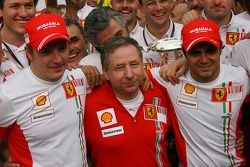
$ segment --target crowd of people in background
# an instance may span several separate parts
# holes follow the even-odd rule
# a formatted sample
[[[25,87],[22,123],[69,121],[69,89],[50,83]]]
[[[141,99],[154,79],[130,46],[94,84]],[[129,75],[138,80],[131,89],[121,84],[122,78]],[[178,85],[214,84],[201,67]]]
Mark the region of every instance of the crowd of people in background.
[[[51,5],[40,11],[36,11],[37,0],[0,0],[1,31],[0,36],[0,167],[27,166],[68,166],[72,167],[89,166],[97,167],[124,166],[147,166],[151,167],[162,166],[166,167],[171,166],[197,167],[204,166],[250,166],[250,115],[249,111],[250,105],[250,50],[250,0],[65,0],[65,5]],[[170,52],[151,48],[155,45],[171,39],[181,40],[181,54],[175,55],[174,62],[170,63]]]

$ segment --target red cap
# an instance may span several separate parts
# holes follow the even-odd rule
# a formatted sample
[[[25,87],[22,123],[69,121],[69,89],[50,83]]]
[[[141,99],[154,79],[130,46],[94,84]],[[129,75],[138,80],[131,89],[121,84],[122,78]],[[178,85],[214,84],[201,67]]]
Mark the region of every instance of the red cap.
[[[182,46],[183,48],[186,52],[190,50],[193,46],[201,42],[208,42],[219,48],[221,47],[222,43],[219,32],[219,26],[215,22],[211,20],[207,20],[203,19],[204,20],[196,20],[189,23],[183,26],[181,33],[183,42]]]
[[[27,22],[25,26],[25,41],[27,46],[31,45],[34,49],[38,51],[40,50],[50,42],[57,39],[63,39],[69,41],[69,39],[65,23],[62,17],[58,15],[52,14],[42,14]]]

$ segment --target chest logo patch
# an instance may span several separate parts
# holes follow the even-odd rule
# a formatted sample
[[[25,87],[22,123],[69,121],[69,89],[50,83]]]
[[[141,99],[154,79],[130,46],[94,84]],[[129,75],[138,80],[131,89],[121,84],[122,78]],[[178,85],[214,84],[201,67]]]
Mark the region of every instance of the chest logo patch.
[[[68,81],[70,82],[63,83],[63,86],[65,93],[67,99],[73,97],[77,96],[76,95],[76,91],[74,86],[72,82],[73,81]]]
[[[50,92],[46,91],[44,92],[43,92],[39,94],[32,98],[32,100],[34,107],[33,109],[37,111],[38,110],[44,109],[49,107],[51,106],[49,98],[49,93]]]
[[[232,45],[236,45],[234,44],[240,40],[240,33],[236,32],[227,32],[226,37],[226,44]]]
[[[146,112],[145,113],[145,118],[150,119],[156,120],[157,118],[157,111],[156,106],[152,105],[146,105],[145,108]]]
[[[97,111],[97,117],[101,128],[113,125],[117,123],[117,121],[115,113],[114,108],[107,108],[109,109],[100,110],[102,111]]]
[[[226,88],[213,88],[212,91],[212,101],[219,102],[226,101],[227,99],[227,93]]]
[[[112,122],[112,118],[113,118],[112,114],[108,112],[106,112],[101,115],[101,119],[104,123],[108,123]]]
[[[189,83],[189,82],[183,80],[182,83],[182,85],[181,94],[187,96],[196,98],[194,97],[197,97],[197,93],[198,89],[197,90],[197,85],[193,83]]]

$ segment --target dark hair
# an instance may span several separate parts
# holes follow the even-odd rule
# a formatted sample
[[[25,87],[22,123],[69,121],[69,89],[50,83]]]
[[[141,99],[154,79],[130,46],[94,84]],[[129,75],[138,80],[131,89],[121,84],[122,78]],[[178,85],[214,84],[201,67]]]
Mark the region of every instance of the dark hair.
[[[89,13],[90,14],[86,17],[84,25],[84,29],[85,35],[87,39],[93,46],[97,48],[100,47],[99,44],[96,39],[97,34],[107,28],[111,20],[113,19],[119,23],[120,25],[126,29],[126,21],[119,13],[108,7],[97,7]]]
[[[101,51],[101,63],[103,68],[108,68],[109,62],[109,58],[110,54],[114,52],[117,48],[119,48],[123,46],[127,46],[131,45],[135,47],[140,58],[142,59],[142,49],[139,45],[137,41],[132,38],[128,37],[116,36],[111,38],[104,43],[102,48]]]
[[[6,0],[0,0],[0,9],[3,9],[4,5],[4,1]],[[33,1],[35,5],[36,6],[38,2],[38,0],[33,0]]]
[[[68,18],[70,17],[65,17],[64,20],[67,27],[73,25],[75,25],[79,30],[83,37],[85,37],[83,27],[78,23],[80,22],[78,22],[74,19]]]

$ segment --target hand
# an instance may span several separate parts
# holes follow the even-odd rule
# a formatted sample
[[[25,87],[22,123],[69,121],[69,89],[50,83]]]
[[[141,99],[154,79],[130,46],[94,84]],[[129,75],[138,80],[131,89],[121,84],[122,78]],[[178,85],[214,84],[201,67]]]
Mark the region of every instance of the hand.
[[[101,75],[97,68],[95,66],[87,65],[83,65],[79,66],[84,73],[88,81],[88,85],[89,84],[91,88],[93,88],[100,85],[104,82],[104,78],[103,75]]]
[[[195,10],[193,10],[186,12],[182,17],[181,22],[182,24],[186,24],[194,20],[202,19],[202,17],[199,11]]]
[[[244,139],[245,137],[243,131],[240,130],[240,135],[237,141],[236,145],[236,149],[242,153],[243,153],[244,145],[245,140]]]
[[[144,80],[142,82],[142,86],[144,91],[146,91],[150,88],[153,89],[153,85],[152,81],[148,78],[146,71],[144,71]]]
[[[12,161],[10,157],[9,156],[8,161],[5,162],[3,166],[4,167],[20,167],[20,164],[11,162]]]
[[[179,83],[179,79],[178,78],[184,74],[188,67],[187,68],[187,63],[185,58],[181,58],[172,63],[165,65],[161,66],[160,69],[160,75],[164,80],[168,81],[172,84],[174,85],[178,83]]]

